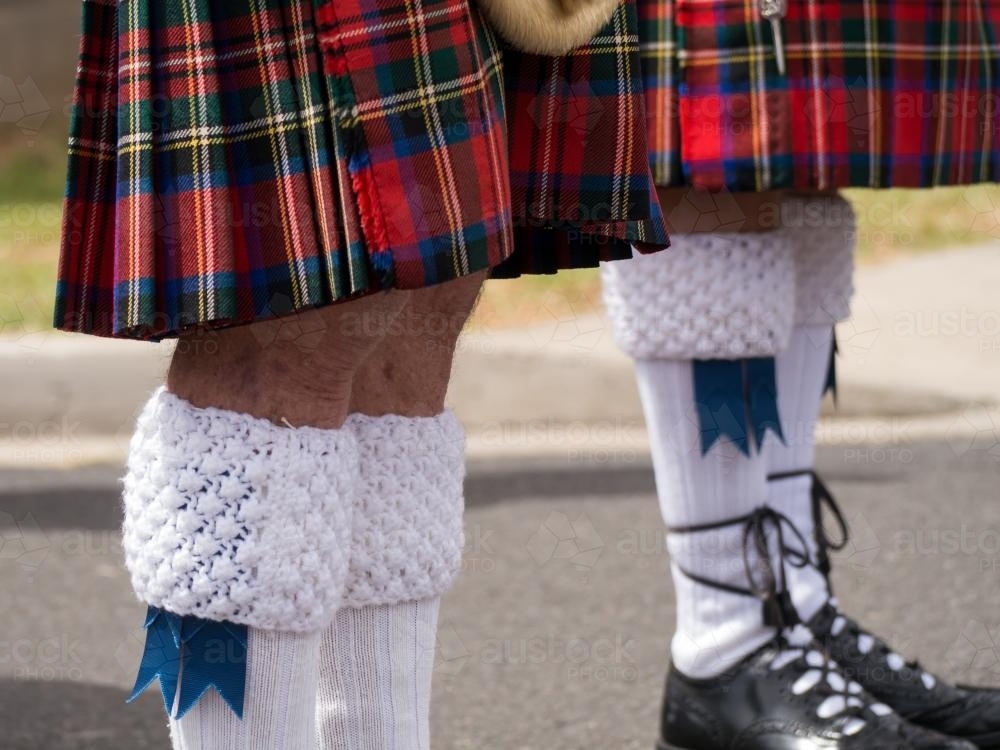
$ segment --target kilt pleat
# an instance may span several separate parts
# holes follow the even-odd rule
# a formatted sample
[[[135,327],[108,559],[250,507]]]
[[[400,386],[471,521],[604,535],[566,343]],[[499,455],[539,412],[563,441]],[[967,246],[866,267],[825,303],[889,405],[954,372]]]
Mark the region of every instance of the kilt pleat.
[[[155,339],[192,326],[242,323],[334,302],[379,289],[423,286],[494,265],[509,254],[501,107],[485,93],[499,67],[479,58],[467,5],[453,0],[429,0],[421,6],[376,0],[121,0],[84,0],[81,58],[70,137],[70,155],[56,326],[98,334]],[[454,205],[460,190],[473,199],[465,209],[438,219],[444,194]],[[420,46],[440,69],[421,71],[410,50]],[[403,177],[412,178],[410,196],[396,186]],[[397,91],[409,86],[417,94],[407,103]],[[471,133],[459,127],[473,120],[478,127]],[[453,185],[447,168],[462,173]]]
[[[647,163],[635,0],[624,0],[606,30],[563,61],[521,54],[502,46],[467,0],[83,0],[81,54],[70,132],[69,164],[55,321],[58,328],[109,336],[158,339],[195,327],[225,327],[337,302],[380,290],[421,288],[503,265],[502,275],[554,270],[630,256],[632,241],[650,250],[669,244]]]

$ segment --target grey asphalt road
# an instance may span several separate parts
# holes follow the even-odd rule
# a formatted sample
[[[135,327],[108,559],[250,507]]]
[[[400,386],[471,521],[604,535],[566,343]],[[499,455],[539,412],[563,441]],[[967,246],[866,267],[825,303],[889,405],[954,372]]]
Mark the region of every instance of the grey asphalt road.
[[[472,467],[468,487],[466,570],[442,610],[435,675],[434,746],[437,750],[512,748],[555,750],[652,747],[672,624],[672,591],[649,465],[538,464],[481,463]],[[98,468],[70,473],[0,472],[0,598],[0,747],[9,750],[127,750],[168,748],[159,696],[150,692],[132,706],[122,705],[140,653],[143,608],[133,601],[120,561],[115,469]],[[959,456],[944,442],[890,449],[823,448],[819,463],[855,529],[854,543],[837,557],[836,585],[842,602],[905,654],[948,676],[1000,686],[1000,463],[988,450],[972,449]]]

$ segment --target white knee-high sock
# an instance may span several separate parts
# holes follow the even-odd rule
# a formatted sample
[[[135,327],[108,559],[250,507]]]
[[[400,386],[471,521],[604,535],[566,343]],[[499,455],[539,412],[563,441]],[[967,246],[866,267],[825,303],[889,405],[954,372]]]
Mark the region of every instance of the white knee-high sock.
[[[718,443],[706,454],[702,456],[699,425],[694,410],[693,362],[680,360],[638,360],[635,367],[648,430],[662,515],[669,527],[709,524],[741,516],[767,503],[766,464],[759,454],[744,455],[734,443]],[[772,637],[775,630],[764,625],[760,600],[728,592],[694,581],[682,571],[743,588],[747,587],[741,526],[735,525],[716,530],[668,536],[676,594],[677,627],[671,648],[676,667],[691,677],[707,678],[721,674]]]
[[[429,712],[432,676],[434,664],[439,597],[414,602],[342,609],[331,626],[323,633],[320,657],[323,666],[317,703],[318,745],[319,750],[425,750],[429,748]]]
[[[702,456],[698,419],[695,407],[693,359],[732,359],[773,356],[785,348],[795,312],[793,237],[784,229],[765,233],[743,233],[733,237],[695,234],[678,238],[671,251],[602,266],[604,298],[614,339],[634,360],[649,433],[661,510],[668,526],[698,526],[738,518],[767,503],[766,465],[757,451],[745,456],[734,443],[719,443]],[[677,628],[671,649],[676,667],[692,677],[711,677],[722,673],[773,636],[774,630],[764,625],[760,600],[696,582],[682,571],[739,588],[747,588],[741,525],[736,524],[716,530],[669,535],[677,604]]]
[[[357,540],[350,563],[343,608],[322,635],[320,688],[317,705],[318,745],[321,750],[427,750],[429,746],[429,707],[440,596],[450,587],[460,567],[463,542],[464,431],[452,412],[447,411],[430,418],[352,415],[346,424],[358,443],[360,474],[353,534]]]
[[[247,676],[243,718],[239,718],[213,689],[205,694],[183,718],[169,720],[173,750],[311,750],[316,747],[315,710],[320,658],[320,632],[299,633],[249,628],[247,643]]]
[[[834,333],[829,325],[795,328],[788,349],[776,359],[779,411],[786,442],[767,441],[764,451],[769,475],[812,470],[815,459],[815,430],[827,375]],[[812,477],[804,475],[769,480],[769,504],[787,516],[807,541],[811,560],[816,560],[815,523],[811,494]],[[808,620],[822,607],[829,597],[826,579],[816,567],[788,568],[789,586],[793,602],[802,620]]]
[[[316,743],[315,710],[321,632],[334,618],[346,595],[358,474],[356,439],[348,430],[283,426],[245,414],[216,408],[200,408],[160,388],[142,411],[132,443],[124,486],[125,521],[122,538],[126,561],[137,596],[151,607],[140,689],[157,679],[175,718],[170,724],[174,746],[182,750],[310,750]],[[226,661],[240,645],[236,629],[246,634],[245,674],[230,673]],[[163,626],[169,626],[179,657],[162,662]],[[203,632],[198,620],[230,624],[216,635]],[[223,700],[212,686],[222,689],[234,707]],[[242,687],[242,706],[235,705]]]
[[[856,242],[856,219],[849,203],[839,196],[800,202],[798,216],[815,220],[800,222],[793,228],[796,302],[795,323],[788,346],[775,360],[779,411],[786,442],[768,441],[764,450],[769,474],[812,471],[815,461],[815,430],[828,372],[836,322],[849,317],[853,287],[854,249]],[[790,518],[807,542],[811,560],[817,559],[811,476],[799,475],[769,481],[769,504]],[[789,587],[794,605],[804,621],[810,619],[830,597],[825,577],[813,566],[788,569]]]

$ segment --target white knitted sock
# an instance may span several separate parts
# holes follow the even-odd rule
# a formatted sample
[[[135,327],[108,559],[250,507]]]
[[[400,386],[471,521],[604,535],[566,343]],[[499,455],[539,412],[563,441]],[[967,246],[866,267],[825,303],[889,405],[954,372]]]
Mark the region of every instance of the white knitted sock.
[[[757,453],[746,457],[732,442],[716,444],[705,456],[700,451],[700,429],[694,407],[693,362],[685,360],[638,360],[635,367],[646,418],[662,514],[668,526],[677,527],[712,523],[744,515],[766,503],[766,461]],[[705,578],[743,588],[747,587],[743,556],[742,527],[735,525],[716,530],[668,536],[676,594],[677,628],[672,643],[672,655],[677,668],[691,677],[705,678],[719,675],[767,641],[775,631],[763,625],[761,602],[755,598],[723,591],[691,580],[681,569]]]
[[[355,608],[438,597],[449,589],[460,567],[464,540],[463,528],[464,430],[454,414],[447,410],[434,417],[407,417],[393,414],[375,417],[352,413],[344,426],[357,440],[360,475],[352,530],[353,544],[343,605]]]
[[[850,204],[840,196],[801,200],[792,214],[801,218],[793,227],[796,305],[795,324],[788,347],[776,359],[777,393],[785,443],[772,439],[766,441],[764,451],[769,474],[813,470],[815,458],[815,429],[829,366],[835,323],[849,316],[853,285],[854,251],[856,243],[856,220]],[[811,478],[806,475],[769,481],[769,504],[789,517],[806,540],[811,558],[816,561],[815,525],[811,497]],[[811,618],[827,600],[829,594],[825,579],[815,567],[788,569],[788,580],[793,602],[803,620]]]
[[[247,646],[247,676],[243,719],[239,718],[213,689],[205,694],[183,718],[169,720],[173,750],[310,750],[316,747],[315,710],[320,658],[320,632],[300,633],[249,628]]]
[[[764,454],[769,474],[812,470],[815,459],[815,430],[827,375],[833,339],[833,329],[828,325],[795,328],[788,349],[776,359],[776,378],[778,386],[779,412],[786,441],[769,440],[765,442]],[[801,475],[768,481],[769,504],[787,516],[807,541],[811,560],[817,559],[810,475]],[[788,568],[788,580],[793,602],[800,616],[807,621],[823,606],[829,596],[824,576],[810,564],[804,568]]]
[[[339,611],[333,624],[323,633],[320,656],[322,671],[316,708],[319,750],[425,750],[429,748],[429,716],[431,681],[434,666],[437,619],[440,599],[436,597],[414,602],[357,608],[348,607]]]
[[[161,388],[143,408],[131,443],[124,485],[123,548],[135,595],[145,603],[179,615],[236,623],[266,630],[308,632],[323,629],[342,605],[352,550],[359,542],[352,538],[358,471],[356,439],[348,429],[291,428],[234,411],[197,407]]]

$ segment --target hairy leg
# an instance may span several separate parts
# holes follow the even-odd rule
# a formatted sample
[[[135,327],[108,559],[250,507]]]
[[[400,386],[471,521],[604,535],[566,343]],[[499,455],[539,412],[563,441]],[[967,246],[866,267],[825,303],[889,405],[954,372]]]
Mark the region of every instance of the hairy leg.
[[[443,408],[457,337],[474,305],[485,273],[427,290],[395,291],[236,329],[189,332],[182,337],[168,373],[168,391],[192,407],[220,409],[214,418],[224,429],[248,414],[282,426],[266,434],[261,455],[252,444],[263,430],[229,429],[215,457],[248,454],[255,471],[276,479],[256,515],[278,513],[265,530],[290,528],[289,541],[309,537],[304,549],[332,551],[304,576],[330,582],[321,589],[342,608],[336,622],[352,624],[351,640],[335,627],[298,633],[283,625],[264,630],[250,626],[248,640],[248,677],[244,719],[239,721],[222,701],[202,700],[184,718],[170,722],[175,747],[190,750],[223,750],[266,746],[276,748],[370,746],[407,750],[428,746],[428,703],[433,665],[418,648],[405,670],[387,655],[419,636],[432,638],[439,599],[457,573],[462,547],[463,436],[456,418]],[[210,486],[216,475],[200,476],[197,448],[190,473]],[[358,643],[378,646],[358,662],[353,651]],[[250,503],[258,488],[253,480],[240,490]],[[138,454],[158,453],[148,441]],[[285,471],[304,461],[311,469]],[[226,501],[210,504],[225,513]],[[231,481],[220,493],[232,495]]]
[[[354,373],[383,339],[392,319],[405,306],[412,292],[394,290],[331,306],[300,312],[290,317],[258,322],[251,325],[217,331],[199,329],[181,335],[168,373],[167,386],[171,392],[198,407],[215,407],[266,419],[274,423],[334,429],[342,425],[347,415]],[[356,325],[358,320],[369,323],[365,326]]]
[[[355,373],[350,407],[352,412],[373,416],[399,414],[411,417],[430,417],[442,413],[458,337],[474,307],[486,277],[485,271],[442,286],[412,291],[405,305],[389,326],[384,345],[367,358]]]

